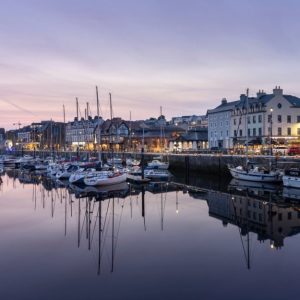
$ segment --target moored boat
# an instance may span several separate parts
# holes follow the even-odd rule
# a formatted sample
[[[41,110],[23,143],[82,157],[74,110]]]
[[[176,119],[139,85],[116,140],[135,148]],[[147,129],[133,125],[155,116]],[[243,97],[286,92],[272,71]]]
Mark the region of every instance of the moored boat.
[[[282,178],[283,180],[283,185],[286,187],[300,188],[300,169],[296,168],[292,168],[288,170],[287,170],[283,176]]]
[[[282,173],[278,170],[274,170],[269,171],[264,168],[256,167],[252,169],[248,169],[241,167],[243,166],[239,166],[237,167],[228,167],[229,170],[233,178],[243,180],[249,181],[266,182],[281,182],[282,180]]]
[[[122,173],[118,171],[105,171],[103,172],[101,171],[99,172],[93,176],[84,178],[84,184],[88,185],[89,186],[102,186],[116,184],[126,181],[127,175],[126,173]]]
[[[148,168],[154,169],[158,169],[167,170],[169,167],[169,163],[167,162],[163,162],[157,159],[154,159],[150,162],[148,162]]]

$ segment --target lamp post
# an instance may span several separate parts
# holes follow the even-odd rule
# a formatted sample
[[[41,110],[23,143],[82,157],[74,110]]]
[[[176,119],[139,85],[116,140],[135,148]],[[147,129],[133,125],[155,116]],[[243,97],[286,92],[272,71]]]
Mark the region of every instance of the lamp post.
[[[270,111],[271,115],[270,116],[270,148],[271,156],[273,156],[273,152],[272,137],[272,128],[273,122],[272,118],[273,108],[271,108]]]

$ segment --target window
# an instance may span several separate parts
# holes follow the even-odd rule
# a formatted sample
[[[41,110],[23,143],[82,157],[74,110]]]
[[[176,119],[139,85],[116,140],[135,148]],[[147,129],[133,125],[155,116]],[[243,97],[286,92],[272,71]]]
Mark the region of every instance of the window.
[[[278,136],[281,136],[282,134],[282,128],[280,127],[278,127]]]
[[[300,116],[297,116],[297,123],[300,123]]]
[[[262,134],[262,128],[258,128],[258,135],[261,136]]]
[[[282,122],[282,118],[281,115],[278,115],[277,117],[278,123],[281,123]]]
[[[253,128],[253,136],[256,136],[256,128]]]
[[[270,136],[271,132],[271,127],[268,127],[268,133]]]
[[[291,123],[291,115],[287,115],[287,123]]]
[[[256,116],[254,114],[253,119],[253,123],[256,123]]]
[[[223,136],[223,132],[221,130],[220,135],[221,139]]]
[[[268,115],[268,123],[270,123],[272,118],[272,115]]]
[[[248,136],[251,136],[251,133],[249,127],[248,130]]]
[[[287,135],[290,136],[291,136],[291,128],[289,126],[287,129]]]
[[[288,212],[288,218],[290,221],[292,217],[292,213],[290,212]]]
[[[258,123],[262,123],[262,115],[259,115],[258,118]]]
[[[300,128],[297,128],[297,135],[300,136]]]
[[[278,221],[282,221],[282,213],[278,213]]]
[[[237,130],[234,130],[234,137],[237,137]]]
[[[242,129],[239,130],[239,135],[242,136]],[[300,129],[300,128],[299,127],[299,129]],[[300,132],[300,131],[299,130],[299,132]]]
[[[278,109],[281,109],[282,106],[281,103],[278,103],[277,105]]]
[[[213,137],[213,132],[211,132],[211,137]]]
[[[228,138],[229,134],[228,129],[226,132],[226,135]]]
[[[234,121],[234,125],[236,125],[236,119],[232,120]]]
[[[247,120],[248,118],[248,124],[250,124],[250,116],[248,116]]]

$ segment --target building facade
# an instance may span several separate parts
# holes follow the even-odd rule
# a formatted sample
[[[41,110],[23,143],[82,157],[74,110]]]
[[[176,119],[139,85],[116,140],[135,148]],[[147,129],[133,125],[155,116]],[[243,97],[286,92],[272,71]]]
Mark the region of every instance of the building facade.
[[[228,102],[223,98],[221,105],[212,110],[208,110],[208,123],[209,145],[210,148],[214,147],[223,148],[244,147],[247,139],[250,145],[261,145],[284,144],[300,142],[300,98],[293,96],[283,94],[283,90],[279,87],[275,87],[272,94],[267,94],[263,91],[259,91],[255,97],[248,97],[242,93],[239,101]]]

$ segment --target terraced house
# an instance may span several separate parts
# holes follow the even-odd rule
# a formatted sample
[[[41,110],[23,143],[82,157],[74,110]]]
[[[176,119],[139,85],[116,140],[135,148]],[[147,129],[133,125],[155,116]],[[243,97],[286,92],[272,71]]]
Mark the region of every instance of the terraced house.
[[[208,119],[209,147],[227,148],[244,147],[248,134],[248,143],[254,147],[262,147],[265,145],[276,144],[288,144],[300,142],[300,98],[288,94],[284,94],[282,89],[276,86],[272,94],[268,94],[263,91],[259,91],[255,97],[248,97],[244,94],[240,95],[240,100],[229,102],[223,99],[221,105],[212,110],[208,110]]]

